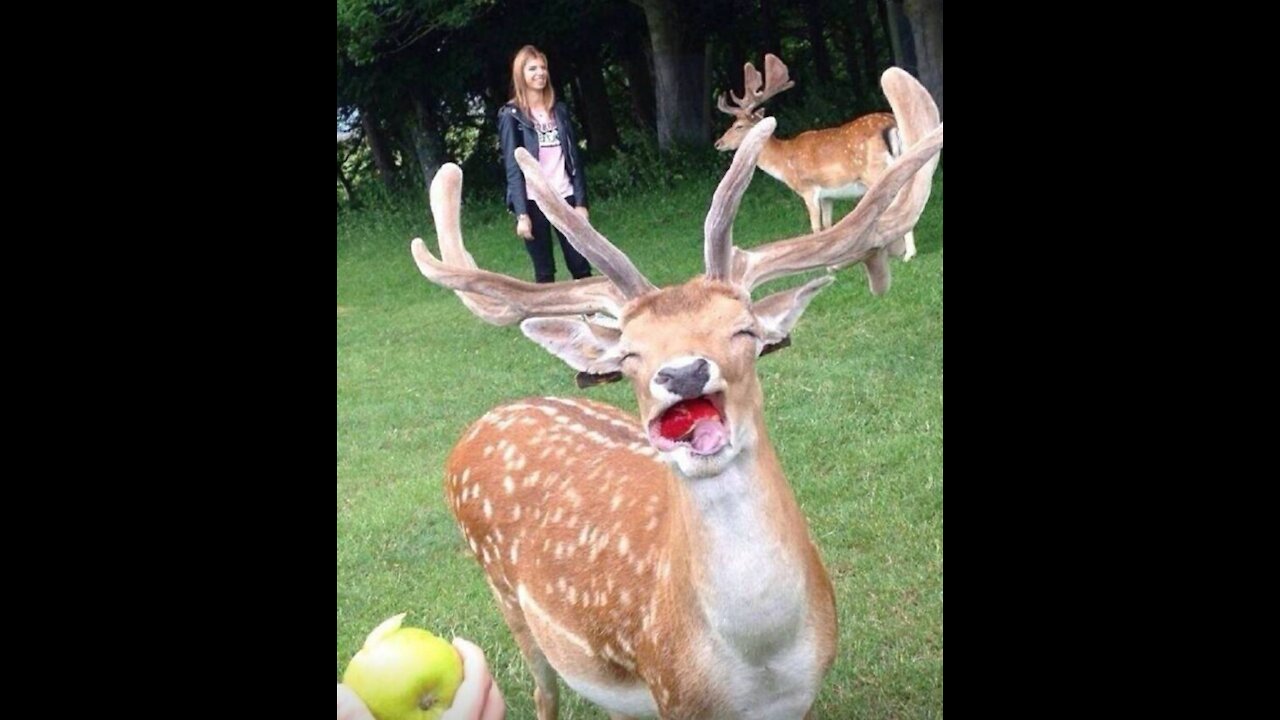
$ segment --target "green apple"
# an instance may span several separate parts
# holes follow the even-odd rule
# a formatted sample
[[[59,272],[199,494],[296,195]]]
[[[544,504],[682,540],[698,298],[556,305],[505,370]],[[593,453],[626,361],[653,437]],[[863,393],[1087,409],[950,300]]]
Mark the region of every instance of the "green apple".
[[[406,613],[402,613],[384,621],[369,634],[362,647],[351,660],[341,681],[353,690],[363,701],[377,720],[438,720],[449,707],[462,680],[463,670],[461,657],[450,643],[423,629],[401,626]]]

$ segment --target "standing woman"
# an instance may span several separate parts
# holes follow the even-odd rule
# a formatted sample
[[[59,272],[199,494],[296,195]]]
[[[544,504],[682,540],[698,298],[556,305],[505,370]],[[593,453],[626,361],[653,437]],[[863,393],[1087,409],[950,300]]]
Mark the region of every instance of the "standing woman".
[[[522,146],[537,160],[550,183],[585,220],[588,216],[584,170],[578,154],[575,135],[566,106],[556,102],[545,55],[532,45],[526,45],[517,52],[512,64],[512,99],[498,112],[498,127],[507,180],[506,202],[509,209],[517,215],[516,234],[525,239],[525,245],[533,262],[536,283],[549,283],[555,281],[555,264],[551,239],[552,227],[534,200],[529,197],[524,178],[514,157],[515,148]],[[559,231],[555,230],[569,271],[574,279],[591,276],[590,264],[566,239]]]

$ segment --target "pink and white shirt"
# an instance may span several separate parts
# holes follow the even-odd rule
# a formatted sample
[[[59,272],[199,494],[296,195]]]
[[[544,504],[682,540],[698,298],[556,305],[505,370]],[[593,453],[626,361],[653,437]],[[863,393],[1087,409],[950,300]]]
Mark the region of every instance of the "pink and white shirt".
[[[544,110],[530,109],[539,141],[539,163],[544,174],[548,179],[552,188],[565,198],[573,195],[573,188],[567,173],[557,125],[553,116]],[[529,200],[534,199],[530,193]]]

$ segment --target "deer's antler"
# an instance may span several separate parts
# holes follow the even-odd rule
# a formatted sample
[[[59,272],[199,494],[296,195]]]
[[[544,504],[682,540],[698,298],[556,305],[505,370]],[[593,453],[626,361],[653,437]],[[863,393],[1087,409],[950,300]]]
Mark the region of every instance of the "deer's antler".
[[[422,274],[435,283],[454,290],[465,306],[484,321],[497,325],[510,325],[529,317],[605,313],[617,317],[626,299],[606,277],[590,278],[561,283],[536,284],[480,269],[463,245],[460,227],[460,214],[462,171],[456,164],[446,163],[437,173],[430,188],[431,208],[435,222],[442,260],[435,258],[420,237],[411,242],[411,252]]]
[[[740,204],[741,199],[753,176],[757,161],[765,143],[776,129],[776,118],[767,118],[753,127],[738,148],[729,169],[719,184],[713,196],[712,203],[704,222],[704,255],[706,275],[710,279],[729,280],[733,248],[732,241],[732,225]]]
[[[643,276],[626,255],[595,230],[585,218],[575,212],[557,192],[553,190],[542,173],[539,163],[521,146],[515,150],[514,156],[524,174],[527,186],[538,205],[550,222],[563,232],[567,240],[589,261],[611,280],[625,298],[632,299],[657,288]]]
[[[751,62],[744,63],[744,95],[740,98],[730,90],[728,95],[737,107],[731,107],[727,104],[725,94],[720,95],[717,105],[718,109],[728,114],[740,117],[749,116],[775,95],[794,86],[794,82],[789,80],[789,72],[787,66],[774,54],[765,54],[765,75],[763,79],[764,88],[761,90],[762,78]]]

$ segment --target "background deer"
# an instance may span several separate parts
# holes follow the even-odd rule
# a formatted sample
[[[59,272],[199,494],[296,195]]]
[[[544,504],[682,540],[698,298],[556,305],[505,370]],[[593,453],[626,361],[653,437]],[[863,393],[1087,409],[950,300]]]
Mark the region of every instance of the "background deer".
[[[804,132],[790,139],[769,138],[758,160],[758,167],[785,184],[806,203],[813,232],[832,226],[833,199],[861,197],[883,174],[901,152],[901,142],[893,113],[877,112],[860,117],[838,127]],[[766,54],[764,79],[749,61],[744,66],[744,95],[741,99],[730,91],[718,99],[718,109],[734,117],[733,125],[714,143],[717,150],[725,151],[737,148],[748,132],[764,118],[763,105],[775,95],[794,86],[785,64],[776,55]],[[892,246],[890,251],[908,261],[916,254],[913,232],[909,228],[900,247]],[[733,99],[733,107],[726,102],[726,95]]]
[[[428,280],[454,290],[477,316],[496,325],[520,322],[521,331],[588,378],[628,378],[638,401],[639,416],[584,399],[531,398],[498,406],[467,428],[446,462],[445,497],[534,676],[538,720],[557,718],[557,677],[616,719],[634,717],[781,720],[806,717],[835,654],[836,622],[832,585],[767,434],[756,357],[788,342],[790,332],[815,294],[834,279],[828,274],[753,302],[750,291],[770,279],[821,268],[865,262],[917,223],[944,138],[936,107],[922,85],[893,67],[881,79],[909,148],[844,220],[821,232],[745,250],[732,246],[732,221],[776,121],[766,118],[748,133],[714,195],[704,226],[705,275],[659,290],[622,253],[557,196],[527,152],[515,152],[535,200],[604,276],[544,286],[481,270],[463,246],[460,225],[461,170],[451,163],[440,169],[430,189],[441,259],[434,257],[420,238],[411,242],[413,257]]]

